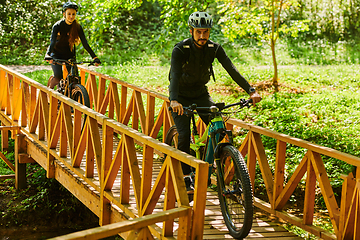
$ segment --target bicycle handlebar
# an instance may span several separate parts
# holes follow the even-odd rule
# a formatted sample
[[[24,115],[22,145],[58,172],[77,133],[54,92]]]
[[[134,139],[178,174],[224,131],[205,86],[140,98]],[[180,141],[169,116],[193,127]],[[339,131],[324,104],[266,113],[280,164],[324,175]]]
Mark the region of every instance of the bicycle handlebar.
[[[213,113],[220,112],[225,109],[236,106],[240,106],[240,109],[246,107],[250,108],[252,101],[253,103],[252,99],[244,100],[246,99],[240,99],[240,101],[236,103],[228,104],[230,105],[224,105],[226,104],[222,102],[220,103],[216,103],[215,106],[205,107],[199,107],[195,104],[193,104],[188,107],[183,107],[184,111],[184,115],[188,115],[196,113],[194,111],[202,113]],[[172,112],[172,107],[167,108]]]
[[[96,64],[94,60],[90,61],[82,61],[76,62],[72,61],[75,59],[67,59],[69,60],[61,59],[56,59],[52,58],[53,62],[56,62],[54,63],[62,65],[65,64],[76,65],[85,63],[89,63],[88,67],[89,66]]]

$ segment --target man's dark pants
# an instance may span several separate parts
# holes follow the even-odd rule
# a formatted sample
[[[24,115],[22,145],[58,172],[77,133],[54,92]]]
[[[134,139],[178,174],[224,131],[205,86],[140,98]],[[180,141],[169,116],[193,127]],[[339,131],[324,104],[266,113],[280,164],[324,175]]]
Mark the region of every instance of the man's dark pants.
[[[191,118],[184,115],[179,115],[173,112],[172,114],[178,133],[178,149],[189,154],[190,154],[191,122]],[[177,101],[183,105],[183,107],[187,107],[195,103],[200,107],[209,107],[215,104],[208,92],[196,98],[187,98],[180,96]],[[183,175],[187,175],[191,173],[191,166],[184,163],[182,164]],[[200,115],[203,122],[207,125],[209,122],[208,118]]]

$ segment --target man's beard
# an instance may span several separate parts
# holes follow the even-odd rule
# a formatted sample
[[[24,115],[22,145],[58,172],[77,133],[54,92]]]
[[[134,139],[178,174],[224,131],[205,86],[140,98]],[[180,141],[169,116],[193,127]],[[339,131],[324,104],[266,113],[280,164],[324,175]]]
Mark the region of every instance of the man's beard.
[[[194,42],[197,46],[202,47],[206,45],[207,41],[207,39],[202,39],[195,40],[194,36],[192,34],[192,38]],[[203,40],[204,40],[204,44],[200,44],[200,41]]]
[[[206,44],[207,40],[208,39],[200,39],[194,42],[198,43],[196,44],[200,46],[204,46]],[[204,41],[203,45],[202,43],[201,45],[200,41]]]

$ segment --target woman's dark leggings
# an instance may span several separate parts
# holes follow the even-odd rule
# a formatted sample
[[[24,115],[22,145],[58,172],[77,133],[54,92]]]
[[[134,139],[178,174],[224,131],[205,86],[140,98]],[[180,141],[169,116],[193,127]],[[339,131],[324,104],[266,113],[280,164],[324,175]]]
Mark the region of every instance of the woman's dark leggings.
[[[184,115],[179,115],[173,112],[172,114],[178,133],[178,149],[189,154],[190,154],[190,150],[191,128],[191,118]],[[183,107],[187,107],[194,103],[201,107],[209,107],[215,105],[215,104],[208,92],[207,93],[198,98],[186,98],[180,97],[177,101],[183,105]],[[191,166],[190,166],[182,162],[183,175],[187,175],[191,173]],[[205,117],[200,116],[202,120],[207,126],[210,120]]]
[[[51,64],[52,69],[54,74],[54,76],[48,86],[49,87],[53,89],[56,85],[58,85],[61,79],[63,79],[63,70],[62,65],[56,64]],[[71,69],[71,66],[69,65],[65,65],[69,73]]]

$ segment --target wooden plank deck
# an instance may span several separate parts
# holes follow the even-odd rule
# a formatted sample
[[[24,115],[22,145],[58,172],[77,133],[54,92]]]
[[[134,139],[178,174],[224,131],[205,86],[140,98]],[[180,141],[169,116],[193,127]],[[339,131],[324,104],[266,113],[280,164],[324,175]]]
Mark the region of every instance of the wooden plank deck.
[[[208,187],[205,214],[205,221],[203,239],[215,239],[219,240],[224,239],[233,239],[229,233],[223,219],[217,194],[217,192],[209,188]],[[300,240],[302,238],[288,231],[277,223],[275,223],[268,219],[258,218],[255,215],[252,229],[248,236],[244,239],[288,240]],[[160,171],[162,164],[160,160],[155,158],[153,166],[153,177],[152,184],[154,184],[156,178]],[[118,197],[120,196],[120,172],[115,181],[112,191],[113,196]],[[162,195],[153,213],[163,211],[163,204],[164,198]],[[134,213],[137,214],[135,196],[131,193],[130,200],[130,205],[132,208]],[[93,181],[99,186],[99,180],[96,165]],[[137,154],[140,171],[142,170],[142,155],[138,152]],[[113,148],[113,153],[115,153],[119,140],[118,138],[114,137]],[[80,167],[85,171],[85,155]],[[177,237],[177,225],[175,222],[174,231],[174,236]],[[162,223],[157,223],[158,227],[161,227]],[[100,128],[100,133],[102,136],[102,131]],[[77,178],[75,175],[73,179]],[[68,158],[70,155],[68,152]]]

